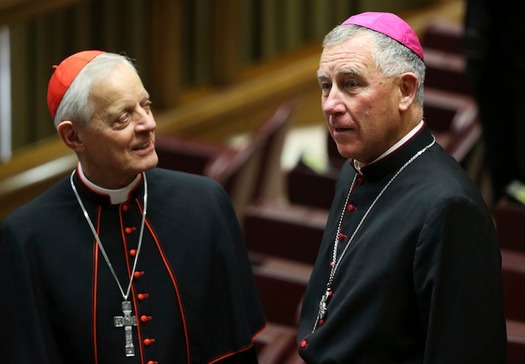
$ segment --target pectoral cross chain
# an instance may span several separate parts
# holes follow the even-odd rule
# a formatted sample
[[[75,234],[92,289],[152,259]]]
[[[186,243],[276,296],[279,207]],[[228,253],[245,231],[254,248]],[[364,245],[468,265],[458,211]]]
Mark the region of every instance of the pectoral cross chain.
[[[132,326],[137,326],[136,316],[132,316],[131,302],[126,300],[122,302],[122,306],[123,316],[114,316],[114,327],[124,327],[125,333],[125,353],[127,357],[135,355],[132,332]]]

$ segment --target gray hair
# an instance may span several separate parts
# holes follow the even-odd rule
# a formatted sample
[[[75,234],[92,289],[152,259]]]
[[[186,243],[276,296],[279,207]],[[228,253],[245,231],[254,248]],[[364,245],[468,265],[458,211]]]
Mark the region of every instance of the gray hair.
[[[115,69],[118,65],[125,65],[137,73],[137,70],[129,57],[113,53],[103,53],[91,60],[77,75],[64,95],[55,115],[54,122],[56,128],[62,121],[67,120],[86,125],[91,120],[94,110],[93,106],[89,99],[91,88],[97,83],[107,78]]]
[[[338,25],[327,34],[323,41],[323,47],[339,44],[359,34],[366,34],[370,36],[372,48],[372,56],[377,66],[381,71],[385,77],[392,77],[399,76],[406,72],[411,72],[415,74],[418,80],[418,87],[416,95],[416,101],[422,108],[424,101],[424,91],[425,65],[422,59],[411,50],[395,40],[381,33],[356,25]]]

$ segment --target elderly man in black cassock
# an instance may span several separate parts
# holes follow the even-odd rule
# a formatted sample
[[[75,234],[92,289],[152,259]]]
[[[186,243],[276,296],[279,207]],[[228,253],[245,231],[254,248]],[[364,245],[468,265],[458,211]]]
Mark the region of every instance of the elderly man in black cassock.
[[[56,68],[49,82],[48,105],[61,139],[78,157],[77,167],[69,176],[3,220],[0,226],[0,264],[4,271],[0,281],[3,338],[1,344],[3,363],[24,364],[96,363],[101,364],[136,363],[146,364],[203,363],[257,363],[253,337],[264,328],[265,322],[238,222],[227,195],[219,184],[204,177],[154,168],[157,163],[154,132],[156,127],[149,95],[130,60],[124,56],[100,51],[82,51],[67,58]]]
[[[354,15],[332,30],[325,38],[317,74],[321,90],[322,107],[328,127],[340,154],[349,159],[342,168],[319,252],[303,302],[298,335],[299,354],[307,363],[396,364],[506,364],[506,332],[501,279],[501,259],[491,215],[482,197],[460,165],[439,146],[423,118],[424,52],[414,31],[404,20],[391,13],[368,12]]]

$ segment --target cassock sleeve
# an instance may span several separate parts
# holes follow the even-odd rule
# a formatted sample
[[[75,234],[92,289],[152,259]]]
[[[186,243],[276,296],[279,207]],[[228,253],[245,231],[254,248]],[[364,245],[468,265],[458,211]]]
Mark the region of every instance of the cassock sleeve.
[[[414,279],[423,328],[426,333],[426,343],[425,364],[438,363],[502,363],[501,359],[506,357],[506,332],[502,298],[501,275],[501,257],[496,241],[495,230],[490,216],[472,201],[462,196],[454,196],[440,201],[429,215],[422,230],[416,250],[414,265]]]
[[[33,270],[37,265],[27,248],[30,242],[20,238],[18,233],[19,229],[12,229],[5,221],[0,224],[0,265],[3,271],[0,280],[0,291],[2,295],[0,302],[1,311],[3,316],[2,327],[1,351],[6,363],[26,364],[58,364],[62,363],[57,353],[56,345],[53,341],[54,336],[50,332],[50,327],[41,313],[41,309],[46,305],[42,301],[43,293],[35,281],[38,277]]]

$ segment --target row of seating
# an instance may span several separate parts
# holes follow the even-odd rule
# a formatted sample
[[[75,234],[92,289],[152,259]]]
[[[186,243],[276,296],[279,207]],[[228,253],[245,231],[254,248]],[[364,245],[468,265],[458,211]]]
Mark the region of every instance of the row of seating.
[[[188,138],[175,135],[158,135],[156,139],[156,149],[159,159],[158,167],[204,175],[216,180],[222,184],[229,195],[240,220],[242,219],[244,209],[252,202],[260,200],[278,200],[282,194],[284,183],[281,179],[281,156],[286,134],[290,126],[292,116],[296,106],[295,100],[287,100],[278,105],[268,119],[263,122],[259,128],[248,136],[246,141],[241,147],[235,148],[225,143],[221,144],[194,138]]]
[[[204,175],[214,179],[221,183],[229,194],[246,237],[255,279],[269,326],[255,339],[260,364],[303,364],[296,350],[296,326],[300,303],[310,275],[312,265],[326,220],[326,213],[316,214],[314,210],[301,206],[289,211],[282,202],[285,190],[284,174],[281,168],[281,156],[286,135],[289,129],[296,103],[292,100],[281,103],[261,126],[247,137],[243,145],[236,148],[226,144],[213,143],[208,141],[171,135],[158,135],[155,148],[159,157],[159,167]],[[304,242],[304,249],[292,251],[293,244],[283,243],[283,238],[295,242],[298,237]],[[302,230],[305,222],[310,225],[310,229]]]

